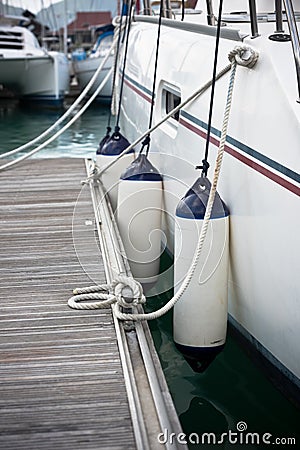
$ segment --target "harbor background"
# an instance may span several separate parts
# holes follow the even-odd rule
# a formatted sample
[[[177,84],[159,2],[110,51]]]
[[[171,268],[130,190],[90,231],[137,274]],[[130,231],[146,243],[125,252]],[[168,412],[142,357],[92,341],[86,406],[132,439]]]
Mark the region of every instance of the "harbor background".
[[[238,340],[229,334],[225,349],[204,374],[195,374],[174,346],[172,339],[172,312],[166,316],[150,324],[153,336],[173,399],[185,433],[205,433],[214,432],[219,436],[229,430],[236,431],[236,423],[241,422],[247,423],[247,431],[263,434],[270,433],[274,438],[296,438],[296,445],[290,445],[289,448],[300,448],[300,411],[275,388],[262,371],[258,369]],[[88,110],[67,132],[35,156],[35,158],[79,157],[93,157],[99,141],[105,134],[109,111],[108,107],[94,104]],[[51,125],[63,112],[24,107],[13,100],[0,100],[0,153],[6,152],[34,138]],[[156,309],[172,294],[169,290],[165,295],[149,298],[147,309]],[[191,448],[211,448],[213,445],[190,445]],[[249,444],[246,448],[252,449],[264,447]],[[230,444],[215,445],[219,448],[228,448]],[[245,448],[245,445],[235,444],[234,448]],[[276,445],[276,448],[287,448],[287,445]]]

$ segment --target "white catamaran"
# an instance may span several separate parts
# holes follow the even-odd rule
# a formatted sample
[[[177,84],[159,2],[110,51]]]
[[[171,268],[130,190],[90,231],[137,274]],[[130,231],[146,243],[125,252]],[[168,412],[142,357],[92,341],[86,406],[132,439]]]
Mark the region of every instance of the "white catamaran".
[[[62,104],[65,94],[69,88],[69,65],[67,57],[62,52],[47,51],[40,46],[37,39],[31,31],[25,27],[16,25],[20,22],[20,18],[12,16],[2,16],[0,22],[0,84],[11,90],[23,100],[27,100],[33,102],[46,103],[52,105],[58,105]],[[26,19],[21,18],[23,22]]]

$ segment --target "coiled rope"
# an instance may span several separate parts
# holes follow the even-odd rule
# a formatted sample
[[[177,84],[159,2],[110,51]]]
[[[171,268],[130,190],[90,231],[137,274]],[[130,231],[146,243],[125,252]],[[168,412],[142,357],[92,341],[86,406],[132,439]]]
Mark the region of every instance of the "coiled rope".
[[[122,22],[116,17],[114,21],[115,29],[113,43],[87,85],[81,93],[64,114],[53,124],[46,130],[38,136],[25,144],[10,151],[0,155],[0,159],[9,157],[17,153],[30,147],[48,135],[66,119],[67,119],[74,110],[87,94],[95,82],[99,74],[110,56],[114,51],[118,42],[118,37],[121,33],[123,28]],[[68,124],[67,124],[50,138],[30,152],[15,160],[1,166],[0,167],[0,171],[9,168],[43,149],[51,142],[56,139],[74,123],[84,112],[103,88],[111,75],[112,71],[110,71],[87,102],[75,115]]]
[[[156,311],[149,313],[140,313],[134,314],[121,312],[120,308],[124,306],[124,299],[120,300],[120,289],[116,292],[114,287],[119,278],[110,285],[93,286],[84,290],[75,290],[74,293],[80,294],[71,298],[68,303],[70,307],[78,309],[85,309],[85,303],[79,303],[75,300],[81,301],[90,300],[93,292],[93,299],[102,300],[106,301],[111,305],[116,316],[120,320],[127,320],[136,321],[157,319],[166,313],[176,304],[188,287],[192,278],[199,260],[207,233],[221,169],[223,158],[229,120],[236,69],[238,64],[251,68],[255,65],[258,59],[258,53],[249,47],[241,46],[237,46],[228,54],[231,69],[227,97],[223,121],[220,141],[218,149],[213,179],[208,201],[202,227],[197,246],[192,263],[185,278],[178,291],[168,303]],[[126,277],[126,283],[122,284],[122,289],[127,286],[134,290],[133,284],[136,284],[136,290],[138,290],[140,285],[137,281],[130,277]],[[135,298],[135,304],[144,303],[144,296],[140,290],[140,297]],[[102,307],[103,302],[96,302],[96,308]],[[126,307],[132,306],[132,303],[126,303],[125,299]],[[88,303],[87,309],[91,309],[91,303]],[[103,293],[104,289],[108,291],[106,294]]]

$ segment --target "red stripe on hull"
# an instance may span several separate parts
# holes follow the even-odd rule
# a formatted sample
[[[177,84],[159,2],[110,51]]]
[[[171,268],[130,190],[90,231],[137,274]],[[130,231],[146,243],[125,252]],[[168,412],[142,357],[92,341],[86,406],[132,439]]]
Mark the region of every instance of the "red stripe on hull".
[[[238,152],[234,149],[225,144],[225,151],[229,154],[245,164],[283,187],[298,196],[300,196],[300,188],[262,166]],[[205,139],[207,138],[207,133],[203,131],[181,118],[180,123],[184,126],[198,135]],[[211,135],[210,137],[210,142],[218,147],[219,144],[219,140]]]

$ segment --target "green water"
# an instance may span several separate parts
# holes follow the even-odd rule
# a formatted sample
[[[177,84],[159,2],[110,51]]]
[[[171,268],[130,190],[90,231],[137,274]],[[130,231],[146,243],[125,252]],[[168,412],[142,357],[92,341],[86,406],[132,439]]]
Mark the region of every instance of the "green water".
[[[17,102],[0,100],[0,153],[6,152],[26,143],[39,135],[54,123],[65,111],[64,109],[56,110],[35,107],[31,108],[20,106]],[[35,158],[62,157],[93,157],[99,141],[106,129],[108,113],[108,107],[92,105],[71,127],[56,140],[40,152],[34,155]],[[28,150],[24,150],[24,154]]]
[[[274,448],[283,448],[300,449],[300,413],[268,380],[249,357],[238,341],[229,334],[225,349],[216,359],[204,374],[195,374],[175,347],[172,340],[172,311],[164,317],[150,324],[151,329],[169,387],[187,439],[192,438],[192,442],[196,442],[195,434],[201,438],[202,433],[216,433],[216,440],[221,440],[222,433],[235,432],[237,423],[246,422],[247,432],[259,434],[260,443],[230,443],[224,438],[224,442],[219,444],[197,444],[190,443],[190,449],[219,448],[257,449],[270,447],[277,438],[296,438],[296,444],[273,444]],[[99,141],[104,135],[107,123],[108,108],[94,105],[66,133],[35,157],[57,157],[61,156],[78,157],[93,157]],[[0,153],[10,150],[34,138],[52,124],[63,111],[51,111],[43,109],[35,109],[21,108],[13,102],[0,101]],[[147,309],[159,308],[173,294],[170,290],[163,295],[149,298]],[[268,445],[261,442],[262,436],[267,433]]]
[[[195,374],[175,346],[172,339],[172,310],[167,314],[158,320],[149,322],[151,331],[160,359],[171,394],[190,448],[194,449],[213,448],[245,448],[253,449],[268,448],[271,444],[277,448],[300,448],[300,411],[279,392],[250,358],[237,339],[232,336],[229,329],[226,346],[223,351],[203,374]],[[146,310],[151,311],[165,304],[167,300],[172,297],[173,292],[170,290],[161,295],[148,298]],[[247,431],[236,436],[232,435],[232,443],[226,443],[225,436],[221,439],[222,433],[236,432],[239,421],[247,424]],[[203,444],[196,445],[195,432],[201,440],[203,433],[216,433],[216,444],[212,444],[212,435],[209,446],[205,438]],[[165,271],[172,262],[168,256],[164,254],[161,268]],[[258,433],[260,437],[254,437],[253,445],[251,445],[252,438],[249,436],[247,445],[245,441],[247,432],[252,433]],[[296,444],[288,444],[288,437],[295,439]],[[264,435],[268,444],[261,441]],[[280,439],[282,443],[275,444],[276,439]],[[238,443],[233,443],[237,437]],[[239,444],[241,438],[243,443]]]

